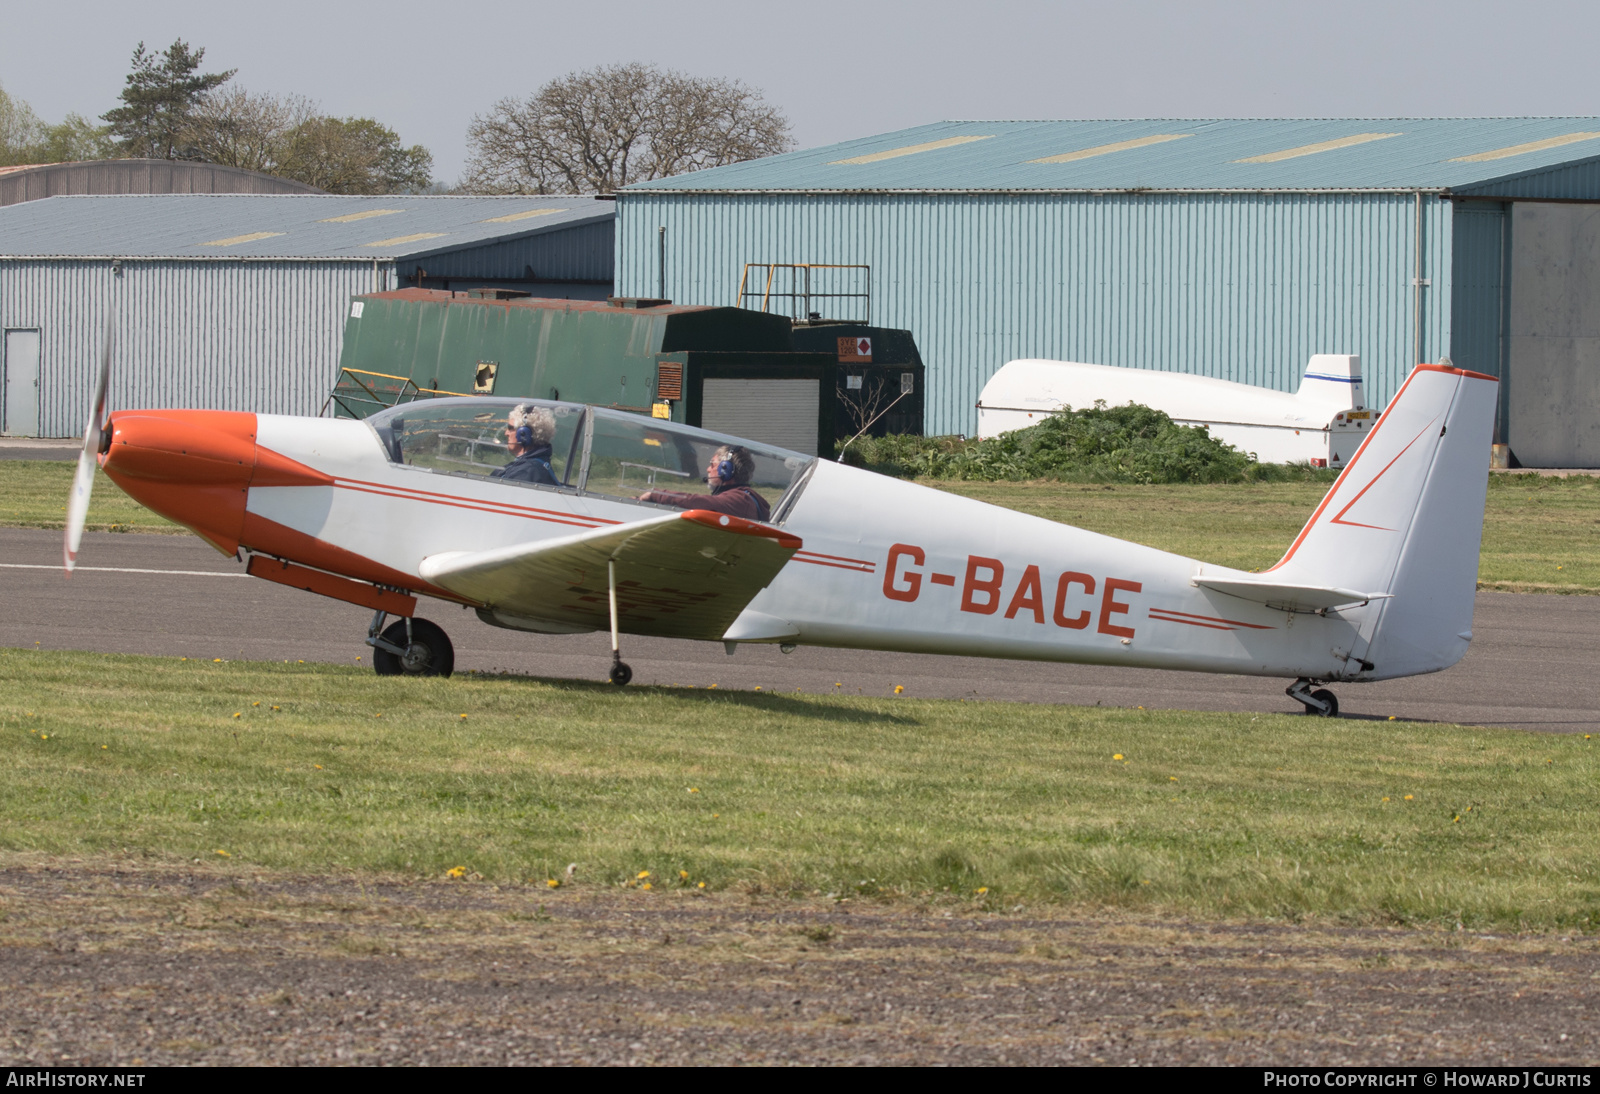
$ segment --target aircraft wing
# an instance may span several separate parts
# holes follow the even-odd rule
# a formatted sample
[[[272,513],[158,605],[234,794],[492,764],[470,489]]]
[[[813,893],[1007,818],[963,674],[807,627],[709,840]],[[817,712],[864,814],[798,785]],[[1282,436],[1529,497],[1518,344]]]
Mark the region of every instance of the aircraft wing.
[[[1373,600],[1389,598],[1392,594],[1377,592],[1365,592],[1330,586],[1287,584],[1279,582],[1253,581],[1234,578],[1214,578],[1201,576],[1192,580],[1195,585],[1279,609],[1291,611],[1316,611],[1360,604]]]
[[[741,518],[702,510],[691,510],[557,538],[481,552],[449,552],[427,557],[419,568],[424,579],[498,612],[575,629],[609,629],[607,562],[616,561],[619,622],[628,633],[719,640],[750,600],[771,581],[803,543],[797,536]]]

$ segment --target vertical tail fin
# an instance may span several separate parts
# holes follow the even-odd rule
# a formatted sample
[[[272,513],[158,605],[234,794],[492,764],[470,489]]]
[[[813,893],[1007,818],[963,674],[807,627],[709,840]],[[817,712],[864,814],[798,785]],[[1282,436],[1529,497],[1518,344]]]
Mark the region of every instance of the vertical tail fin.
[[[1365,407],[1360,357],[1355,355],[1315,354],[1310,358],[1297,393],[1298,397],[1314,399],[1319,402],[1361,410]]]
[[[1366,648],[1355,655],[1375,664],[1372,679],[1445,669],[1463,656],[1470,638],[1497,386],[1495,378],[1445,365],[1417,365],[1274,572],[1286,580],[1389,594],[1387,599],[1375,602],[1362,630]]]

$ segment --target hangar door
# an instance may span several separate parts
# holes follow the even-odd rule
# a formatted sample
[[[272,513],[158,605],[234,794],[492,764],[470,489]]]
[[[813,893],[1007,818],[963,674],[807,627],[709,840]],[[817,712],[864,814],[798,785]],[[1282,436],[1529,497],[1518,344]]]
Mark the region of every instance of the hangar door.
[[[0,432],[13,436],[37,437],[39,430],[39,389],[40,331],[36,329],[7,329],[4,333],[3,357],[0,361],[4,382],[0,392]]]
[[[817,455],[820,383],[815,379],[770,379],[708,378],[703,381],[700,421],[701,428],[762,442],[808,455]]]
[[[1509,323],[1507,441],[1518,460],[1526,467],[1600,468],[1600,205],[1513,202]]]

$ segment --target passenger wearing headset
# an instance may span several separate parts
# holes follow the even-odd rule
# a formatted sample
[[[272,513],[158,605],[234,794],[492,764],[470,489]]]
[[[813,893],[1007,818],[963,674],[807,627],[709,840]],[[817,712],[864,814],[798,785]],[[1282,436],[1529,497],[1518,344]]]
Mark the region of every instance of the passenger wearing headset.
[[[640,500],[655,502],[692,510],[709,510],[757,521],[767,521],[770,517],[770,507],[764,498],[748,485],[756,469],[751,454],[741,446],[726,445],[719,448],[712,454],[706,470],[707,481],[712,489],[710,495],[685,493],[654,489],[639,495]]]
[[[506,442],[513,459],[505,466],[491,473],[490,477],[507,481],[551,485],[560,485],[551,465],[552,441],[555,430],[554,416],[548,408],[522,404],[511,409],[505,429]]]

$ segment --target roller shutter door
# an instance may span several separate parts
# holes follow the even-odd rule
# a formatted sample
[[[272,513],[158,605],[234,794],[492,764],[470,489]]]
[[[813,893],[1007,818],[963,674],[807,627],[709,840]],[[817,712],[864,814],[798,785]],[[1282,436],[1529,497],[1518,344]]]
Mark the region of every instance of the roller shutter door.
[[[817,379],[742,379],[708,378],[703,381],[701,407],[701,428],[742,437],[809,455],[817,455],[820,385]]]

